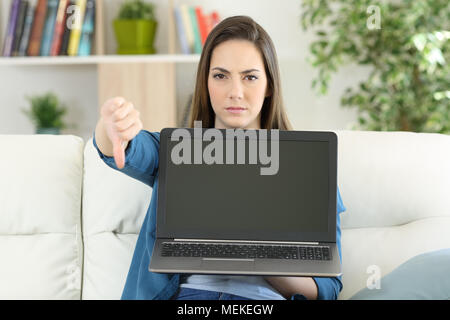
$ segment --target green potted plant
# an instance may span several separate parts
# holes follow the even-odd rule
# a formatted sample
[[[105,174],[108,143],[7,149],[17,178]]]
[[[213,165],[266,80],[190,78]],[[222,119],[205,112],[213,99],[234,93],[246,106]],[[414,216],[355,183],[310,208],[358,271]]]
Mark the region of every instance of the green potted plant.
[[[67,108],[60,103],[56,95],[50,92],[43,95],[36,95],[25,98],[31,103],[31,110],[23,109],[22,110],[36,126],[36,134],[53,134],[57,135],[60,134],[60,130],[68,127],[61,118],[67,113]]]
[[[317,37],[310,47],[312,64],[319,71],[312,83],[313,87],[318,87],[324,95],[327,91],[331,77],[340,67],[351,63],[369,67],[370,73],[365,80],[346,90],[341,99],[342,106],[357,109],[359,116],[354,128],[358,129],[380,131],[406,131],[450,134],[450,7],[448,1],[442,0],[425,1],[403,0],[398,1],[362,0],[348,1],[344,0],[326,1],[302,0],[302,11],[301,22],[304,30],[314,29]]]
[[[113,21],[114,30],[118,44],[118,54],[152,54],[156,53],[154,46],[154,41],[157,28],[157,23],[154,12],[154,4],[146,2],[142,0],[126,0],[120,7],[118,18]]]

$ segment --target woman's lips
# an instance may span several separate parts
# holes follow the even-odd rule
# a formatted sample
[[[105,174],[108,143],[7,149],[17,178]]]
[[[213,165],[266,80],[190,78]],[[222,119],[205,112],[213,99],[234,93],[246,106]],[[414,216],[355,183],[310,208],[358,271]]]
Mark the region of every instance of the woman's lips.
[[[237,107],[228,107],[230,108],[226,108],[226,109],[228,112],[237,114],[241,113],[245,111],[245,108]]]

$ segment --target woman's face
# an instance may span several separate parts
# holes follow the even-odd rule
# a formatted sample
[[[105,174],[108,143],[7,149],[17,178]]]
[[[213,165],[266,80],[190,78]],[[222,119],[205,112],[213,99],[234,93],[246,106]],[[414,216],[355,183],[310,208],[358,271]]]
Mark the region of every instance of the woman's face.
[[[244,40],[229,40],[220,44],[214,49],[212,54],[208,79],[208,88],[212,106],[215,113],[215,128],[222,129],[242,128],[243,129],[260,129],[261,118],[260,113],[264,100],[267,95],[267,79],[265,71],[263,59],[258,49],[251,42]]]

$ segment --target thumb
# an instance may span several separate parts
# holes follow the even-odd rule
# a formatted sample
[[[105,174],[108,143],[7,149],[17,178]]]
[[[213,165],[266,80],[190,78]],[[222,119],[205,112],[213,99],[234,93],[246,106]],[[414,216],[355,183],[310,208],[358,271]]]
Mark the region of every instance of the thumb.
[[[113,154],[116,165],[119,169],[122,169],[124,167],[125,163],[125,152],[123,147],[123,143],[121,139],[119,137],[115,137],[112,142],[113,146]]]

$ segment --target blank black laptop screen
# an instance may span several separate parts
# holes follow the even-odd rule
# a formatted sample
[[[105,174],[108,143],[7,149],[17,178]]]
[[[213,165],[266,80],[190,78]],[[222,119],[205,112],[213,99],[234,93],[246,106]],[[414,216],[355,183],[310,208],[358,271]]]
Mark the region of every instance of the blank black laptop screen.
[[[165,180],[166,196],[164,228],[174,236],[181,235],[188,238],[218,239],[267,240],[296,240],[300,233],[309,234],[328,232],[329,188],[329,143],[325,141],[303,141],[279,140],[278,172],[273,175],[261,175],[261,167],[269,167],[270,164],[248,164],[249,141],[246,139],[246,149],[245,164],[237,164],[237,143],[234,144],[235,160],[234,164],[195,164],[174,164],[171,160],[171,149],[180,142],[168,140],[167,158],[168,157]],[[203,148],[212,142],[203,141]],[[223,154],[225,158],[226,150],[224,142]],[[192,155],[195,149],[192,138]],[[269,143],[268,149],[269,157],[271,148]]]

